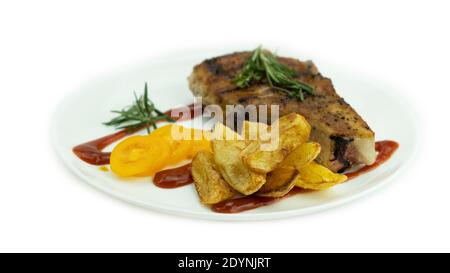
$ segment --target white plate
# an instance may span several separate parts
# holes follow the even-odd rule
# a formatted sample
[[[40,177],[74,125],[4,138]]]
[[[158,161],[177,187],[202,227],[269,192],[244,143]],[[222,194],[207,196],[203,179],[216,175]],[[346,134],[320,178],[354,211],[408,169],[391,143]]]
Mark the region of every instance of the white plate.
[[[122,181],[110,172],[101,172],[97,166],[88,165],[76,157],[72,152],[72,146],[112,133],[113,129],[100,124],[111,118],[110,110],[119,109],[132,102],[134,89],[139,95],[143,90],[144,82],[148,82],[150,97],[160,109],[169,109],[177,105],[188,104],[193,100],[187,84],[187,77],[191,72],[194,65],[209,57],[232,51],[198,52],[192,54],[174,55],[123,70],[88,83],[78,89],[63,101],[55,114],[52,125],[52,141],[60,157],[67,166],[83,180],[104,192],[123,200],[152,210],[185,216],[221,220],[256,220],[289,217],[319,211],[345,203],[372,191],[393,178],[412,156],[416,140],[416,131],[411,110],[405,99],[383,84],[373,79],[368,79],[351,71],[346,71],[321,63],[317,64],[322,73],[332,79],[339,94],[347,100],[368,123],[375,132],[377,140],[390,139],[400,143],[400,148],[388,162],[373,171],[348,182],[325,191],[312,192],[293,196],[271,205],[236,214],[223,214],[212,212],[209,207],[203,205],[199,202],[194,186],[190,185],[175,189],[162,189],[153,185],[149,178],[135,179],[131,181]],[[302,55],[295,54],[285,54],[294,57]]]

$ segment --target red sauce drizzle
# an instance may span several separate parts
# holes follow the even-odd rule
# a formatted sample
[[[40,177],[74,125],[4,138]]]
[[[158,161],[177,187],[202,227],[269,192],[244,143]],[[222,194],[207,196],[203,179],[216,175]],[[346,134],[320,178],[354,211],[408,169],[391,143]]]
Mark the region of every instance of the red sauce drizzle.
[[[280,198],[263,197],[253,196],[247,196],[239,198],[227,200],[221,202],[213,205],[212,208],[213,211],[221,213],[236,213],[257,208],[263,206],[269,205],[282,199],[296,194],[309,191],[301,188],[294,187],[288,194]],[[400,145],[397,142],[386,140],[377,142],[376,143],[376,150],[378,153],[375,163],[371,165],[363,167],[361,169],[351,173],[347,173],[348,178],[350,179],[374,169],[382,164],[390,158]]]
[[[129,130],[125,129],[120,131],[113,134],[102,137],[98,139],[87,142],[79,145],[73,148],[73,152],[82,160],[90,164],[95,165],[102,165],[109,164],[110,160],[110,152],[102,152],[102,150],[112,143],[130,134]]]
[[[376,168],[388,160],[394,153],[397,149],[398,149],[399,145],[397,142],[389,140],[383,140],[385,141],[380,141],[376,142],[375,147],[376,151],[378,152],[377,157],[375,161],[372,165],[369,165],[365,166],[360,169],[353,172],[347,173],[344,174],[348,177],[347,181],[367,172],[368,172]]]
[[[127,130],[123,130],[113,134],[79,145],[73,148],[74,153],[81,159],[89,164],[98,165],[102,165],[109,164],[110,153],[102,152],[103,149],[112,143],[132,133],[134,133]],[[278,198],[254,196],[247,196],[223,201],[213,205],[212,210],[219,213],[236,213],[257,208],[271,204],[288,197],[297,194],[311,191],[304,189],[294,187],[289,193],[282,197]],[[193,183],[191,172],[191,163],[177,168],[164,170],[155,174],[154,181],[155,185],[162,188],[176,188]],[[346,173],[349,180],[376,168],[388,160],[400,146],[397,142],[389,140],[385,140],[376,142],[375,148],[378,153],[375,162],[371,165],[365,166],[358,170],[350,173]],[[191,119],[202,112],[197,109],[202,106],[191,104],[189,106],[191,113]],[[178,121],[190,119],[183,117],[171,117]],[[169,115],[172,110],[164,112]]]
[[[177,168],[164,170],[156,173],[153,180],[155,185],[162,188],[175,188],[190,184],[194,181],[191,174],[191,169],[192,165],[190,163],[183,166]]]
[[[105,136],[98,139],[87,142],[74,147],[73,151],[79,158],[87,163],[94,165],[105,165],[110,163],[110,153],[106,152],[101,152],[104,148],[118,140],[137,131],[138,130],[130,130],[124,129],[113,134]],[[190,111],[190,116],[180,116],[182,117],[171,116],[171,118],[177,121],[181,121],[188,120],[197,116],[201,113],[201,105],[197,104],[192,104],[188,106]],[[171,115],[172,111],[179,111],[183,108],[174,108],[176,109],[171,109],[165,112],[166,115]]]
[[[257,208],[263,206],[269,205],[281,200],[281,199],[286,198],[299,193],[311,191],[302,188],[294,187],[290,192],[282,197],[276,198],[272,197],[248,196],[227,200],[215,204],[211,207],[214,212],[223,213],[236,213]]]

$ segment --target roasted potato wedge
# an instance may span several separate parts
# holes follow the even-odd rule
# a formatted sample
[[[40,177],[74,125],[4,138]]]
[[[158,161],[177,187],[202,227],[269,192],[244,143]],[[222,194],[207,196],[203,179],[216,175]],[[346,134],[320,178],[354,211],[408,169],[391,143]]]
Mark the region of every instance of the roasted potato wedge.
[[[219,122],[215,124],[215,125],[211,136],[213,140],[225,140],[230,141],[243,140],[243,138],[237,133],[230,128],[223,124]],[[245,145],[245,142],[241,142],[244,143]]]
[[[241,136],[248,142],[255,141],[261,142],[265,142],[270,140],[270,126],[266,124],[257,122],[252,122],[245,120],[244,120],[242,128]]]
[[[255,192],[266,182],[265,175],[252,172],[244,163],[241,156],[241,152],[245,145],[244,141],[236,141],[214,140],[213,143],[214,160],[225,181],[227,181],[229,185],[239,192],[245,195],[249,195]]]
[[[260,196],[273,197],[281,197],[287,194],[296,184],[296,179],[298,175],[298,171],[292,167],[280,167],[271,172],[268,173],[266,179],[266,183],[260,188],[256,194]]]
[[[244,155],[244,161],[249,168],[253,171],[263,174],[267,173],[275,169],[284,159],[288,155],[289,151],[283,149],[279,149],[273,152],[263,151],[256,151],[248,155]]]
[[[215,164],[225,181],[233,188],[237,191],[245,195],[249,195],[257,191],[265,182],[265,175],[259,174],[252,171],[244,164],[241,153],[248,145],[239,135],[224,125],[222,124],[216,124],[213,134],[215,138],[212,143]],[[223,140],[226,134],[226,139],[232,139],[230,140]]]
[[[253,171],[264,174],[274,170],[285,158],[288,154],[300,145],[308,140],[311,129],[309,124],[304,117],[295,113],[292,113],[281,118],[271,126],[271,130],[272,134],[274,129],[279,131],[273,135],[279,138],[272,142],[275,146],[273,149],[269,150],[262,145],[255,151],[249,154],[243,155],[244,160],[248,167]]]
[[[299,170],[305,166],[313,161],[319,154],[321,150],[321,147],[319,143],[311,142],[307,142],[302,144],[292,151],[283,161],[279,166],[290,166],[295,168]]]
[[[271,126],[271,130],[276,130],[276,125],[278,122],[281,143],[283,148],[288,148],[292,151],[296,147],[302,143],[305,143],[309,138],[311,130],[311,126],[304,117],[296,113],[292,113],[282,117],[276,122]]]
[[[296,179],[296,186],[306,189],[318,190],[322,190],[327,189],[333,186],[343,182],[347,180],[346,175],[334,173],[322,165],[312,162],[298,170],[299,174]]]
[[[192,164],[192,174],[194,181],[196,189],[200,198],[200,201],[205,204],[213,204],[229,199],[234,196],[236,192],[222,177],[220,173],[217,169],[215,165],[214,158],[212,153],[207,151],[199,151],[193,159]]]

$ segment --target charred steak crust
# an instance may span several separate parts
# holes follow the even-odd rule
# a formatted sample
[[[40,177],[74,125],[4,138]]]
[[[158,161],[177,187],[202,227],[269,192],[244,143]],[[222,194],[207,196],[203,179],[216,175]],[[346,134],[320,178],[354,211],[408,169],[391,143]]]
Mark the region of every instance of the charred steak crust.
[[[374,133],[368,125],[344,99],[337,94],[330,79],[321,75],[312,61],[303,62],[292,58],[278,57],[278,61],[296,71],[296,79],[311,85],[314,89],[314,95],[306,95],[303,102],[279,92],[273,90],[265,82],[255,83],[246,88],[238,88],[233,82],[233,78],[244,65],[251,52],[238,52],[209,59],[195,66],[189,80],[190,89],[197,96],[201,96],[204,104],[219,104],[224,110],[226,105],[233,104],[248,105],[275,104],[280,106],[280,116],[295,112],[301,114],[309,121],[316,133],[311,137],[323,145],[332,151],[324,151],[319,157],[321,163],[335,170],[343,170],[353,164],[366,164],[371,162],[374,155],[369,155],[367,160],[362,160],[357,155],[350,159],[345,158],[345,152],[334,152],[340,149],[339,145],[335,145],[337,137],[351,141],[356,138],[361,139],[374,139]],[[342,158],[335,158],[336,154],[343,154]],[[324,136],[329,139],[323,141]],[[331,143],[323,143],[328,140]],[[336,165],[336,161],[341,162]],[[368,148],[371,149],[371,143]]]

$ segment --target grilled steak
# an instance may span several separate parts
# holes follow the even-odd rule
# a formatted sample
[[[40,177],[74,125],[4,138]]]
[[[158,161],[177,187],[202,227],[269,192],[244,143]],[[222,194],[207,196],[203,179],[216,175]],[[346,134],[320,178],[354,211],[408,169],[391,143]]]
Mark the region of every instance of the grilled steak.
[[[322,147],[321,153],[318,158],[318,162],[332,170],[341,172],[353,165],[360,164],[372,164],[376,156],[374,138],[374,133],[367,124],[346,101],[337,94],[330,79],[322,76],[315,65],[310,61],[304,62],[290,58],[278,57],[279,62],[293,69],[296,73],[296,79],[314,87],[315,95],[306,95],[304,102],[288,96],[281,92],[273,90],[269,85],[263,82],[253,84],[246,88],[239,88],[233,83],[233,79],[250,56],[252,52],[239,52],[206,60],[194,67],[193,72],[189,78],[189,85],[194,95],[201,96],[205,105],[214,104],[220,105],[225,112],[225,105],[280,105],[280,116],[295,112],[304,116],[312,126],[311,140],[319,142]]]

